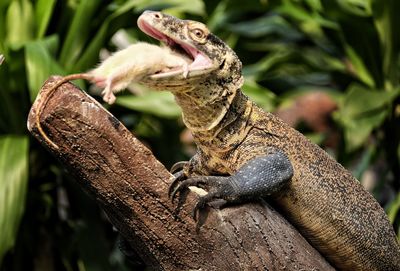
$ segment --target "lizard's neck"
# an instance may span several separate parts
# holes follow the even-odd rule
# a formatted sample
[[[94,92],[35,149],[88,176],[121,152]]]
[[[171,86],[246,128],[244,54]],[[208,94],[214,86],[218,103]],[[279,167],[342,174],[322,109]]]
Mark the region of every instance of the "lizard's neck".
[[[194,133],[206,133],[213,130],[220,125],[222,120],[235,102],[236,104],[235,97],[242,95],[240,89],[243,83],[243,79],[240,75],[240,77],[228,83],[216,78],[208,79],[203,82],[199,83],[194,87],[185,91],[180,91],[172,92],[178,105],[181,107],[183,115],[183,120],[186,126]]]
[[[208,149],[208,146],[213,146],[213,150],[228,151],[235,146],[240,143],[250,127],[247,125],[252,109],[253,103],[242,92],[239,88],[232,91],[226,90],[219,92],[223,95],[213,97],[213,99],[203,103],[199,103],[199,98],[188,94],[192,93],[199,94],[199,91],[195,92],[175,94],[176,102],[181,106],[183,113],[183,119],[185,124],[191,131],[198,147],[202,149]]]

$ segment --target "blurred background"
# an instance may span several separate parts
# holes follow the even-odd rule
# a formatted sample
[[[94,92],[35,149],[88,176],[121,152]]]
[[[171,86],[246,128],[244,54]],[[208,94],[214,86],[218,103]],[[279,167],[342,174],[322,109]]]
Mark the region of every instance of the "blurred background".
[[[160,10],[179,17],[201,21],[235,50],[243,62],[246,82],[242,89],[261,107],[276,114],[322,147],[353,173],[384,207],[399,237],[400,233],[400,36],[398,32],[400,1],[360,0],[227,0],[223,1],[201,0],[133,0],[129,1],[63,0],[0,0],[0,53],[6,58],[0,67],[0,270],[146,270],[144,263],[128,261],[118,249],[116,232],[103,213],[62,167],[27,131],[26,121],[29,110],[42,84],[52,74],[64,75],[89,70],[110,53],[137,41],[156,42],[140,32],[136,25],[137,18],[144,9]],[[195,151],[190,133],[184,128],[179,111],[170,93],[149,91],[141,86],[134,85],[120,94],[115,105],[106,107],[132,131],[168,167],[177,161],[188,159]],[[78,84],[101,101],[97,91],[84,81]]]

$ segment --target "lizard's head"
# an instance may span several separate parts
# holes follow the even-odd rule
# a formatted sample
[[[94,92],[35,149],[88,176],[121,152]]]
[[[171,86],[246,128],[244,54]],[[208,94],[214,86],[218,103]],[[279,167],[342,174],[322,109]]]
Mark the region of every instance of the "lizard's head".
[[[145,11],[138,19],[138,27],[146,34],[160,41],[177,53],[192,60],[188,67],[187,77],[182,70],[173,70],[149,76],[145,81],[147,85],[172,91],[175,90],[179,91],[190,88],[190,86],[208,83],[227,84],[232,83],[240,87],[242,82],[241,71],[242,64],[232,49],[217,37],[211,33],[205,25],[199,22],[188,20],[182,20],[175,17],[158,12],[152,11]]]

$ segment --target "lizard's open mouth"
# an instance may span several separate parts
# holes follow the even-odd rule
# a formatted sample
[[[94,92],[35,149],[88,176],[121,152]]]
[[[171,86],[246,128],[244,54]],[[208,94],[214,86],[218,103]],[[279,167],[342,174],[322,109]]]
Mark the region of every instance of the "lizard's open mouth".
[[[162,42],[174,51],[186,58],[190,58],[193,62],[189,65],[188,70],[190,74],[196,71],[202,71],[207,70],[213,67],[213,64],[209,57],[191,45],[183,41],[180,41],[170,37],[155,28],[148,23],[144,19],[138,18],[138,26],[143,32],[152,37]],[[178,72],[171,70],[171,72],[167,72],[162,74],[163,76],[168,75],[174,75]],[[161,77],[160,73],[157,77]]]

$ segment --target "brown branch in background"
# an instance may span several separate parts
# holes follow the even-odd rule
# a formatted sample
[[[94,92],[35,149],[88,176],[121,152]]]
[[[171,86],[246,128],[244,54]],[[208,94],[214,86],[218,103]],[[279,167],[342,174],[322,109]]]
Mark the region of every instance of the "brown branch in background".
[[[57,89],[42,109],[49,90],[60,77],[52,77],[45,83],[29,114],[28,127],[32,134],[54,154],[76,179],[83,189],[104,209],[112,223],[142,258],[144,262],[156,270],[321,270],[334,270],[331,266],[319,255],[289,223],[263,201],[218,210],[210,208],[207,220],[197,233],[196,225],[190,215],[196,195],[190,193],[186,204],[177,217],[174,213],[176,204],[172,204],[167,196],[168,185],[171,181],[171,175],[146,147],[139,142],[121,123],[92,98],[70,83],[64,84]],[[35,122],[37,112],[41,112],[40,123],[47,135],[59,148],[54,150],[38,131]]]

